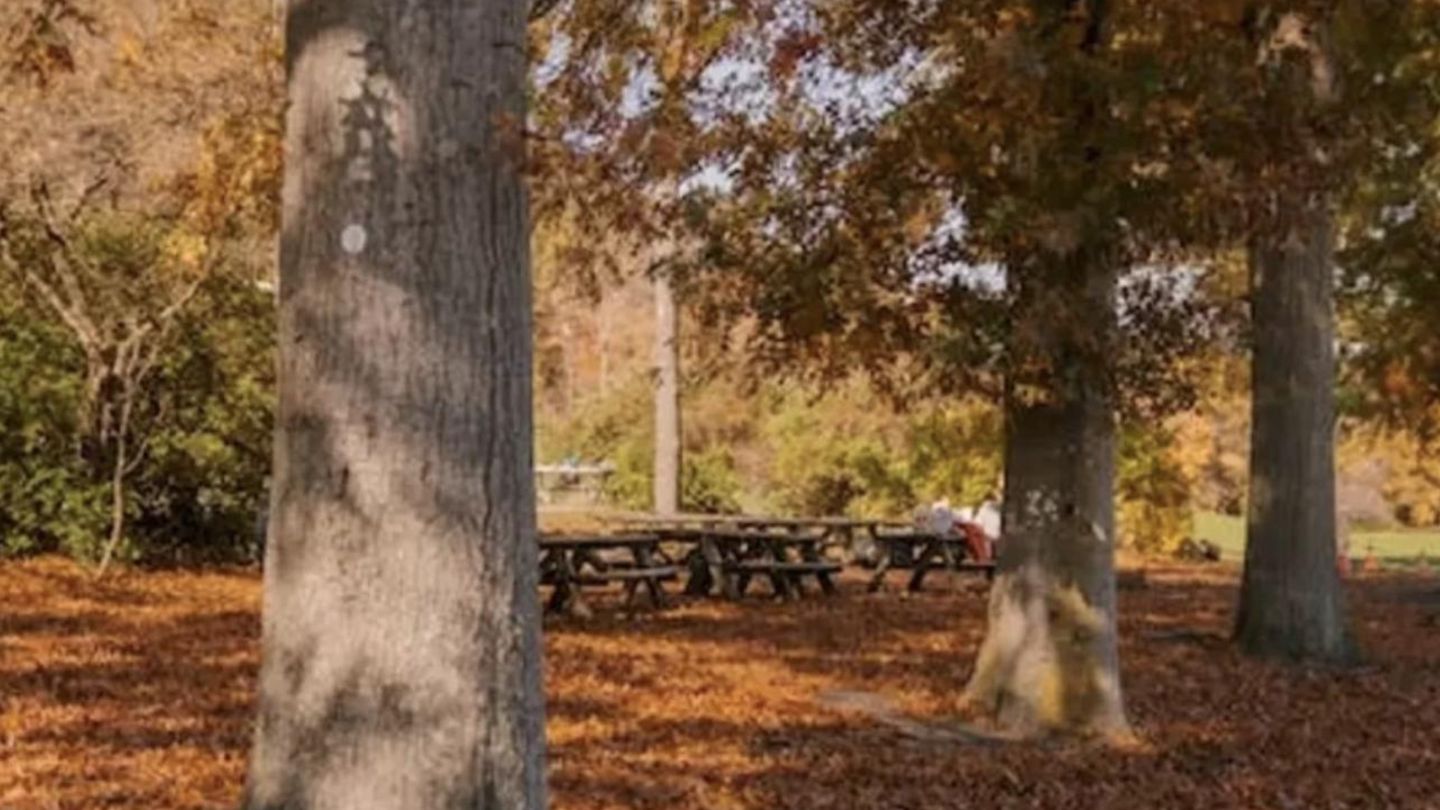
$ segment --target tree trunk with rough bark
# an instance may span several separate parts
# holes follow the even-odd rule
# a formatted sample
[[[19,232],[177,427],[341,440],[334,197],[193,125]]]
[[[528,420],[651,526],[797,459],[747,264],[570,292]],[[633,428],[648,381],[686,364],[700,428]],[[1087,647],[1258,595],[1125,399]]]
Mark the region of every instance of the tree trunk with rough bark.
[[[654,407],[655,429],[653,494],[655,513],[672,515],[680,510],[682,462],[681,431],[679,332],[679,315],[672,281],[662,267],[654,281],[656,325],[655,338],[655,392]]]
[[[1115,341],[1117,269],[1112,256],[1117,234],[1083,225],[1109,216],[1091,210],[1092,201],[1084,194],[1073,197],[1063,233],[1084,235],[1068,248],[1066,238],[1057,238],[1039,253],[1018,257],[1006,282],[1014,287],[1005,403],[1006,439],[1002,524],[996,575],[991,588],[987,632],[963,699],[970,709],[1005,733],[1023,737],[1054,733],[1122,740],[1131,737],[1121,691],[1116,628],[1114,483],[1116,442],[1110,364]],[[1047,89],[1056,110],[1074,110],[1074,131],[1067,160],[1081,169],[1079,188],[1101,182],[1101,161],[1107,139],[1105,86],[1089,81],[1060,81]],[[1039,44],[1050,48],[1075,36],[1079,47],[1076,64],[1102,60],[1109,34],[1106,2],[1046,6],[1046,14],[1055,16]]]
[[[286,24],[288,107],[280,291],[280,392],[265,587],[259,715],[244,801],[247,810],[478,808],[512,810],[546,806],[531,424],[531,288],[520,130],[526,113],[525,3],[512,0],[454,3],[437,0],[289,0]]]
[[[1271,145],[1280,186],[1266,195],[1256,218],[1260,225],[1251,245],[1252,395],[1251,445],[1246,557],[1235,634],[1242,651],[1259,656],[1342,664],[1352,661],[1356,653],[1349,629],[1336,556],[1335,445],[1335,394],[1334,235],[1322,133],[1311,117],[1338,102],[1336,75],[1326,24],[1298,11],[1280,14],[1260,44],[1260,61],[1273,82],[1269,92],[1284,98],[1267,111],[1276,141]]]
[[[968,708],[1004,732],[1020,736],[1060,733],[1121,739],[1129,735],[1120,686],[1115,614],[1114,523],[1115,431],[1111,393],[1093,359],[1113,329],[1115,274],[1093,267],[1019,306],[1019,318],[1044,337],[1038,360],[1050,369],[1042,381],[1013,380],[1007,384],[1004,501],[997,571],[991,590],[987,632],[964,697]],[[1079,329],[1053,328],[1052,324],[1073,324]]]
[[[1251,253],[1253,344],[1251,456],[1245,565],[1235,634],[1242,649],[1254,655],[1340,663],[1354,656],[1337,565],[1334,438],[1336,412],[1333,289],[1333,227],[1323,199],[1287,199],[1282,224],[1256,241]]]

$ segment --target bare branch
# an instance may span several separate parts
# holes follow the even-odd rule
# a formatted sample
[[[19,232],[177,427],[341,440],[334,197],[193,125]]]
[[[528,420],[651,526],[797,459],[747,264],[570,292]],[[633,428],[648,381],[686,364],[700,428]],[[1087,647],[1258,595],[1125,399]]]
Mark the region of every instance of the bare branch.
[[[98,350],[99,338],[93,324],[85,314],[69,304],[59,292],[42,277],[21,263],[13,254],[10,241],[0,232],[0,263],[9,268],[11,272],[19,275],[22,282],[32,288],[72,332],[80,343],[87,356]]]
[[[153,426],[163,424],[169,412],[169,406],[167,402],[162,400],[157,413],[149,422],[151,427],[140,440],[133,455],[124,466],[123,473],[127,476],[134,472],[146,458],[152,446],[156,433]]]
[[[109,184],[109,177],[101,174],[83,188],[67,217],[67,221],[74,221],[88,208],[95,195]]]
[[[65,295],[61,296],[55,287],[28,268],[20,268],[29,283],[36,288],[62,319],[75,333],[87,353],[98,350],[101,340],[99,331],[89,313],[89,306],[73,264],[74,252],[61,224],[55,215],[53,201],[47,184],[42,180],[34,180],[31,186],[31,198],[34,209],[52,245],[51,262]],[[67,225],[83,210],[77,206],[76,213],[66,220]],[[87,189],[85,199],[94,192]],[[99,187],[93,183],[91,189]]]

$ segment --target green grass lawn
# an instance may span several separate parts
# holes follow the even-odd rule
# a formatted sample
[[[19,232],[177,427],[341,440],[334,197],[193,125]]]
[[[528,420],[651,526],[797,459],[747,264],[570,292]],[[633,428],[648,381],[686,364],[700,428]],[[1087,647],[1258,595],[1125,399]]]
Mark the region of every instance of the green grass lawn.
[[[1373,531],[1357,529],[1351,532],[1350,549],[1352,557],[1363,558],[1373,552],[1374,556],[1388,566],[1413,566],[1423,554],[1429,557],[1432,564],[1440,567],[1440,530],[1433,529],[1417,530],[1383,530]],[[1194,537],[1216,543],[1222,550],[1222,559],[1233,562],[1243,561],[1245,541],[1245,523],[1242,517],[1203,512],[1195,515],[1193,526]]]

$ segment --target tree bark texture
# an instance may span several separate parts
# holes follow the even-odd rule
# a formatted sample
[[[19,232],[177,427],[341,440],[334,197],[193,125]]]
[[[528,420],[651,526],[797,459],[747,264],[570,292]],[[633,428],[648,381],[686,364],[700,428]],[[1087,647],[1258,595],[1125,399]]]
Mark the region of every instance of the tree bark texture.
[[[653,496],[655,513],[672,514],[679,512],[681,504],[682,447],[679,339],[679,315],[672,281],[663,268],[655,276],[654,285],[656,324],[655,339],[655,371],[654,408],[655,428]]]
[[[1334,448],[1336,410],[1333,289],[1333,227],[1323,199],[1289,199],[1280,225],[1257,239],[1251,253],[1253,345],[1251,456],[1245,566],[1235,633],[1240,646],[1250,654],[1340,663],[1349,660],[1354,652],[1345,617],[1344,595],[1337,567]]]
[[[266,564],[259,716],[244,802],[247,810],[513,810],[546,806],[531,424],[532,324],[527,215],[520,132],[525,113],[525,3],[512,0],[289,0],[286,22],[288,97],[280,289],[280,395]]]
[[[1019,331],[1042,334],[1049,345],[1029,355],[1051,369],[1038,387],[1015,375],[1007,385],[1004,503],[997,569],[990,596],[988,626],[965,697],[966,705],[1002,730],[1020,737],[1056,733],[1119,738],[1129,734],[1120,685],[1115,615],[1114,538],[1115,425],[1109,387],[1082,344],[1104,340],[1113,329],[1115,274],[1096,268],[1060,286],[1050,286],[1044,299],[1018,305]],[[1079,324],[1079,332],[1052,325]]]
[[[1263,196],[1251,245],[1252,395],[1251,445],[1246,557],[1235,635],[1241,648],[1252,655],[1344,664],[1355,657],[1336,558],[1335,401],[1334,228],[1326,179],[1331,170],[1323,158],[1323,129],[1315,126],[1310,115],[1336,104],[1339,93],[1326,25],[1297,11],[1280,15],[1261,47],[1261,62],[1277,99],[1267,111],[1276,142],[1270,145],[1279,186]]]

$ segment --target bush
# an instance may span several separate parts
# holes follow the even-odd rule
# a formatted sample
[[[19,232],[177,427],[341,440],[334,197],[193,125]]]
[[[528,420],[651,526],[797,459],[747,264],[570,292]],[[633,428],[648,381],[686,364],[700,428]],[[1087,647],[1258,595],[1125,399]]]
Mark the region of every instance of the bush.
[[[682,508],[687,511],[724,514],[741,512],[740,499],[742,487],[736,471],[733,456],[727,448],[712,445],[698,452],[688,453],[682,459]]]
[[[569,420],[556,415],[537,417],[538,455],[543,464],[573,457],[587,462],[610,461],[616,468],[607,480],[604,492],[605,501],[625,509],[650,510],[653,498],[653,420],[651,392],[646,378],[636,378],[629,384],[583,403]],[[683,510],[719,512],[739,512],[743,490],[730,447],[720,441],[702,445],[692,437],[709,438],[702,431],[688,430],[682,465],[681,497]]]
[[[135,509],[132,527],[144,559],[169,562],[234,561],[251,558],[256,517],[264,505],[266,480],[270,469],[274,398],[274,308],[272,296],[239,278],[223,277],[207,285],[204,297],[182,323],[176,342],[155,385],[162,400],[158,409],[165,415],[150,438],[149,454],[131,484]]]
[[[1174,434],[1168,428],[1145,425],[1129,425],[1121,429],[1117,476],[1117,533],[1123,545],[1145,553],[1172,554],[1178,551],[1189,533],[1192,521],[1191,487],[1176,455]]]
[[[144,453],[128,482],[126,543],[118,551],[119,558],[152,562],[241,559],[249,554],[251,531],[269,467],[274,381],[273,298],[237,274],[221,273],[207,283],[180,321],[139,409],[144,422],[135,451]],[[60,552],[85,562],[97,559],[108,532],[111,506],[110,489],[81,458],[84,361],[69,334],[11,285],[0,291],[0,555]],[[137,259],[152,255],[159,230],[142,221],[126,232],[118,219],[87,237],[86,247],[108,258],[120,253]]]
[[[80,416],[83,363],[64,332],[36,317],[11,287],[0,293],[0,554],[11,555],[58,550],[81,559],[93,559],[108,520],[106,492],[91,485],[79,456],[78,421]]]
[[[945,497],[957,503],[976,503],[995,494],[1000,474],[1001,452],[1001,419],[998,407],[976,400],[914,400],[908,414],[897,413],[862,385],[854,384],[818,400],[806,391],[790,391],[770,418],[765,435],[774,452],[768,483],[774,509],[801,514],[853,514],[891,517],[910,514],[917,505]]]

